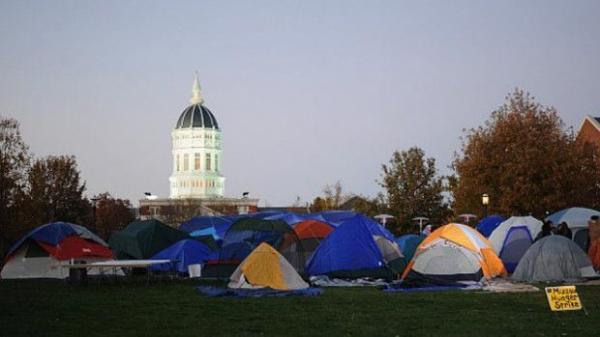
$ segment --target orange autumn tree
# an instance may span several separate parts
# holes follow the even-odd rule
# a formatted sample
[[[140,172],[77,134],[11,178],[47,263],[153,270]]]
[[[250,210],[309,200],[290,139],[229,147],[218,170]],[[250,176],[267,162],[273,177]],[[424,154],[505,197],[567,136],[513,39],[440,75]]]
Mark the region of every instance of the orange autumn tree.
[[[490,118],[484,125],[469,131],[463,139],[460,151],[456,154],[452,166],[455,175],[450,179],[450,187],[453,199],[453,208],[455,213],[472,212],[481,213],[481,196],[484,192],[490,195],[489,213],[498,213],[506,215],[521,215],[530,213],[538,217],[543,217],[546,213],[572,206],[597,207],[600,188],[600,176],[597,163],[597,149],[585,148],[576,142],[572,131],[566,129],[556,110],[552,107],[541,106],[529,93],[517,89],[506,97],[506,101],[502,106],[492,113]]]

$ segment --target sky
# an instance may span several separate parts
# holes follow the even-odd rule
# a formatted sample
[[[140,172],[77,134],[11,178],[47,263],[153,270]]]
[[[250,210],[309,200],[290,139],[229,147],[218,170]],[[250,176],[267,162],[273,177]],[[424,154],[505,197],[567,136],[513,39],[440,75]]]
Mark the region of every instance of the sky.
[[[577,131],[586,115],[600,115],[600,1],[134,1],[0,1],[0,115],[18,119],[24,139],[36,157],[61,154],[75,155],[89,195],[108,191],[114,196],[137,202],[146,191],[168,198],[168,178],[172,172],[170,133],[190,97],[194,71],[198,71],[206,105],[215,114],[223,133],[222,170],[226,178],[226,196],[238,197],[246,190],[264,206],[287,206],[299,199],[306,203],[321,194],[324,186],[340,181],[345,191],[372,197],[380,190],[381,165],[390,159],[394,151],[419,146],[435,161],[440,174],[451,173],[448,167],[466,129],[481,126],[504,101],[506,95],[517,87],[530,92],[543,105],[556,107],[566,126]]]

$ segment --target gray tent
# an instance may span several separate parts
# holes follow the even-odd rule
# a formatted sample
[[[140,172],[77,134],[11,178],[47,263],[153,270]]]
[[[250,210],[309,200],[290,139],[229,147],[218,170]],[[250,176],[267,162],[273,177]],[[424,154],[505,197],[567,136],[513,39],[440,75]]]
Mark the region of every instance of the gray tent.
[[[594,274],[592,264],[589,258],[576,243],[563,236],[557,235],[552,235],[543,238],[534,243],[526,252],[521,259],[511,278],[516,281],[535,282],[562,281],[579,279]]]

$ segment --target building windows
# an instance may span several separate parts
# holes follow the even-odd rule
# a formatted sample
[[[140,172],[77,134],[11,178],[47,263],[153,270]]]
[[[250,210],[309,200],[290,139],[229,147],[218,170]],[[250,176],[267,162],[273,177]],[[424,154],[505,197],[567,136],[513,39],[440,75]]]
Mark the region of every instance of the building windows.
[[[214,157],[214,165],[215,171],[219,172],[219,159],[218,154],[215,154]]]
[[[183,169],[184,171],[188,171],[189,169],[189,154],[185,153],[187,154],[184,154],[183,161],[184,159],[183,165]]]
[[[195,153],[194,156],[194,170],[200,170],[201,160],[201,158],[200,153]]]
[[[205,164],[205,169],[206,171],[210,171],[211,169],[211,155],[210,153],[206,153]]]
[[[180,171],[180,156],[178,153],[176,156],[176,171]]]

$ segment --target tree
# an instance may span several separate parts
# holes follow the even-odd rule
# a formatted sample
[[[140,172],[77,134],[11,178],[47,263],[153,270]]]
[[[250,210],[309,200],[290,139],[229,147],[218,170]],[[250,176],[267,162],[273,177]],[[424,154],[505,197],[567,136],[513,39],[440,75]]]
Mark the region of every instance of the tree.
[[[390,211],[396,218],[396,226],[405,228],[395,228],[399,232],[410,230],[411,219],[416,216],[428,216],[432,222],[441,222],[445,220],[449,212],[448,206],[445,202],[443,194],[445,190],[443,178],[437,176],[434,158],[426,158],[423,150],[417,147],[413,147],[406,151],[394,152],[388,164],[382,164],[382,179],[379,183],[386,191],[385,200]]]
[[[546,212],[576,205],[592,207],[598,203],[599,178],[597,163],[588,157],[590,150],[579,145],[575,140],[572,131],[565,130],[562,121],[553,107],[543,107],[528,93],[517,89],[506,97],[506,101],[502,106],[492,113],[490,119],[484,125],[469,131],[463,140],[460,153],[456,154],[452,165],[455,174],[450,184],[454,203],[453,208],[458,212],[473,212],[481,209],[481,195],[486,192],[490,197],[490,212],[512,215],[532,214],[542,218]]]
[[[124,227],[135,219],[131,211],[132,206],[129,200],[125,199],[113,198],[107,191],[94,197],[98,201],[96,202],[95,221],[95,229],[98,235],[106,239],[108,239],[113,232],[123,229]]]
[[[24,216],[26,225],[30,228],[52,221],[64,221],[82,224],[87,224],[91,222],[91,204],[83,195],[85,184],[80,181],[80,176],[74,156],[66,156],[49,156],[35,161],[28,174],[28,184],[24,201],[24,208],[26,212]]]
[[[343,189],[341,184],[338,180],[335,184],[331,185],[327,184],[323,189],[323,196],[319,196],[314,199],[311,208],[314,211],[334,210],[339,208],[343,203],[349,199],[349,196],[344,194]]]
[[[387,208],[384,201],[384,197],[382,194],[378,194],[375,198],[370,198],[365,196],[357,195],[353,196],[349,201],[352,201],[352,209],[356,212],[364,214],[370,217],[374,217],[376,215],[387,212]]]
[[[19,130],[19,124],[16,120],[0,117],[0,234],[14,238],[16,214],[18,212],[19,200],[22,195],[23,189],[25,185],[27,172],[30,162],[30,156],[28,146],[24,143]],[[2,243],[8,237],[0,238],[0,253],[3,252],[5,247],[1,247]]]

